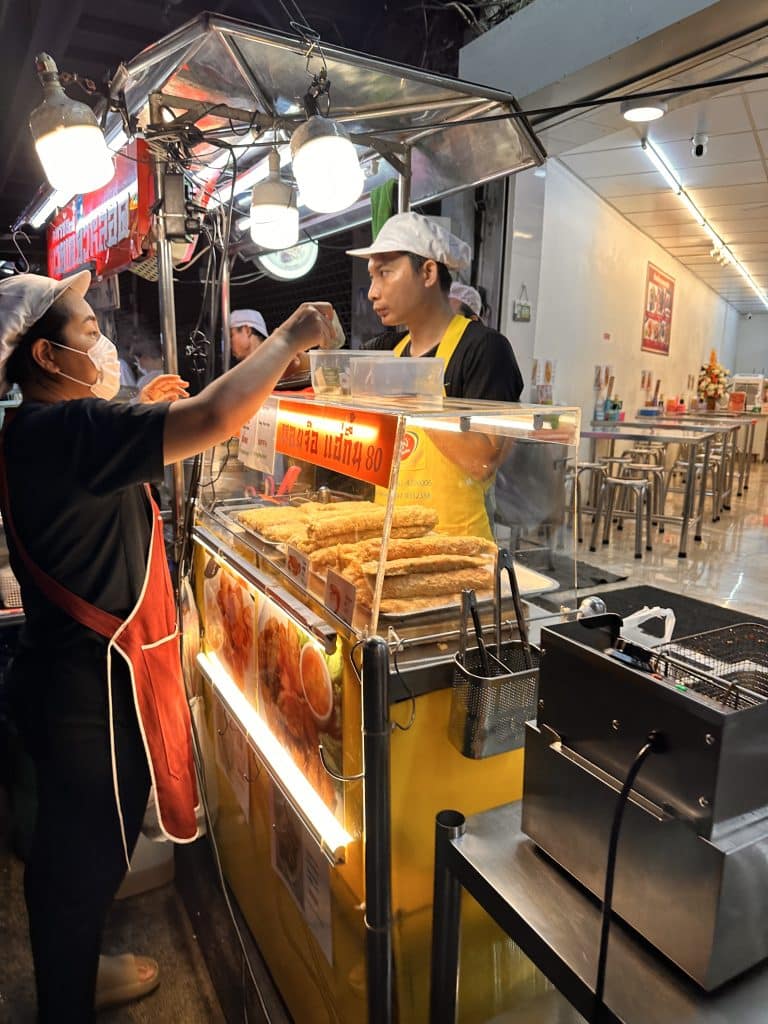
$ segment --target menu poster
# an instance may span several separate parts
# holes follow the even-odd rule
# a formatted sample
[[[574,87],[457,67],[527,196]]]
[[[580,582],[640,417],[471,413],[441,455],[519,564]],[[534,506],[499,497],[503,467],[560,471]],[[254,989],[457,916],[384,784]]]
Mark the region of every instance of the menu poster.
[[[215,653],[238,687],[251,701],[255,701],[256,655],[256,594],[240,577],[222,566],[211,576],[204,576],[204,603],[206,647]]]
[[[234,718],[229,714],[220,700],[214,702],[215,752],[216,762],[228,780],[246,822],[250,821],[250,760],[247,738],[238,726]]]
[[[330,892],[330,871],[328,862],[290,804],[273,784],[270,791],[272,823],[271,850],[273,868],[282,879],[329,963],[333,965],[333,946]]]
[[[343,664],[340,639],[335,651],[329,656],[321,645],[267,597],[261,597],[258,620],[257,699],[258,713],[326,806],[336,815],[343,814],[343,785],[326,771],[320,757],[319,748],[321,744],[327,762],[337,774],[343,771],[342,748],[342,680]]]
[[[641,349],[645,351],[667,356],[669,352],[675,280],[649,262],[647,272]]]

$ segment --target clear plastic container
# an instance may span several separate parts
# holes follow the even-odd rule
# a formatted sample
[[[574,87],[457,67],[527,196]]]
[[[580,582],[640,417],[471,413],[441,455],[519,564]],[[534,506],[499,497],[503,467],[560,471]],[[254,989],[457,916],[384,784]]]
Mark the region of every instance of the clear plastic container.
[[[423,402],[439,405],[443,400],[445,362],[442,358],[428,357],[409,358],[387,355],[368,360],[354,360],[351,366],[351,393],[353,397],[380,398],[417,399]]]
[[[318,349],[309,352],[312,387],[316,395],[350,396],[351,392],[351,364],[362,358],[376,358],[375,354],[360,350],[340,349],[336,350]]]

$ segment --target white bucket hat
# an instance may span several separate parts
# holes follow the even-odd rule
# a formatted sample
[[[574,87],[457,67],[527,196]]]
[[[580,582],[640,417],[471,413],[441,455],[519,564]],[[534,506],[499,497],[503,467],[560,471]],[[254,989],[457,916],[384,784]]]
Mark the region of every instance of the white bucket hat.
[[[347,251],[348,255],[367,258],[375,254],[391,252],[404,252],[434,260],[445,265],[450,270],[462,270],[469,267],[471,260],[471,249],[469,245],[437,223],[422,215],[412,212],[408,212],[395,215],[386,221],[372,245],[366,248]]]
[[[250,326],[260,334],[263,338],[267,338],[269,334],[265,321],[261,313],[252,309],[241,309],[232,311],[230,315],[230,328],[237,328],[243,326]]]
[[[89,271],[82,271],[69,277],[59,280],[36,274],[20,274],[0,282],[0,396],[7,391],[5,368],[8,360],[25,334],[48,310],[65,291],[72,289],[83,298],[91,284],[91,275]]]
[[[460,282],[454,282],[451,286],[449,294],[449,298],[454,298],[468,307],[476,316],[480,317],[483,306],[483,301],[478,291],[474,288]]]

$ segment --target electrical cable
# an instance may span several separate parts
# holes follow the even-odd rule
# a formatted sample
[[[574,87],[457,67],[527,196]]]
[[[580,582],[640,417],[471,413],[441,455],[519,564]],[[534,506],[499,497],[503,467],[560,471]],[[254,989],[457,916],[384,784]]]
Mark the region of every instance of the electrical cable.
[[[418,132],[446,128],[538,117],[545,118],[582,109],[603,107],[612,104],[645,99],[668,98],[700,90],[755,81],[768,79],[768,71],[749,75],[743,75],[700,83],[663,89],[650,90],[620,95],[574,101],[560,106],[546,107],[524,110],[509,110],[503,114],[472,117],[461,120],[436,121],[419,126]],[[376,136],[399,135],[404,133],[403,127],[388,129],[377,129]],[[365,137],[368,133],[351,133],[352,139]]]
[[[218,481],[231,458],[231,445],[234,439],[230,437],[226,443],[226,452],[215,476],[211,476],[209,480],[201,484],[201,487],[210,487],[211,491],[211,500],[215,505],[216,499],[215,485]]]
[[[393,719],[393,727],[403,732],[409,731],[414,725],[416,714],[416,700],[415,695],[411,687],[406,683],[405,679],[401,673],[398,662],[398,646],[393,649],[393,663],[397,679],[405,691],[411,702],[411,709],[409,718],[405,726]]]
[[[210,249],[210,245],[208,245],[188,261],[177,264],[173,268],[175,272],[184,272],[197,263],[202,257],[208,253]]]
[[[612,912],[613,893],[618,845],[623,817],[636,777],[650,753],[661,753],[667,748],[663,735],[656,730],[652,730],[633,760],[617,800],[611,828],[607,859],[602,911],[600,937],[592,1019],[592,1024],[599,1024],[602,1013],[607,961],[608,945]]]

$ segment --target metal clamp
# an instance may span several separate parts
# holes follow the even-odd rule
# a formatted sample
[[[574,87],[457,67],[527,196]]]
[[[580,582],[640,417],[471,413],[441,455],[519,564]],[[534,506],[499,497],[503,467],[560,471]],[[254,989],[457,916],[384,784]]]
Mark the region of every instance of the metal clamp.
[[[387,632],[387,643],[390,651],[402,652],[405,648],[405,644],[404,639],[400,638],[394,627],[390,625]]]

